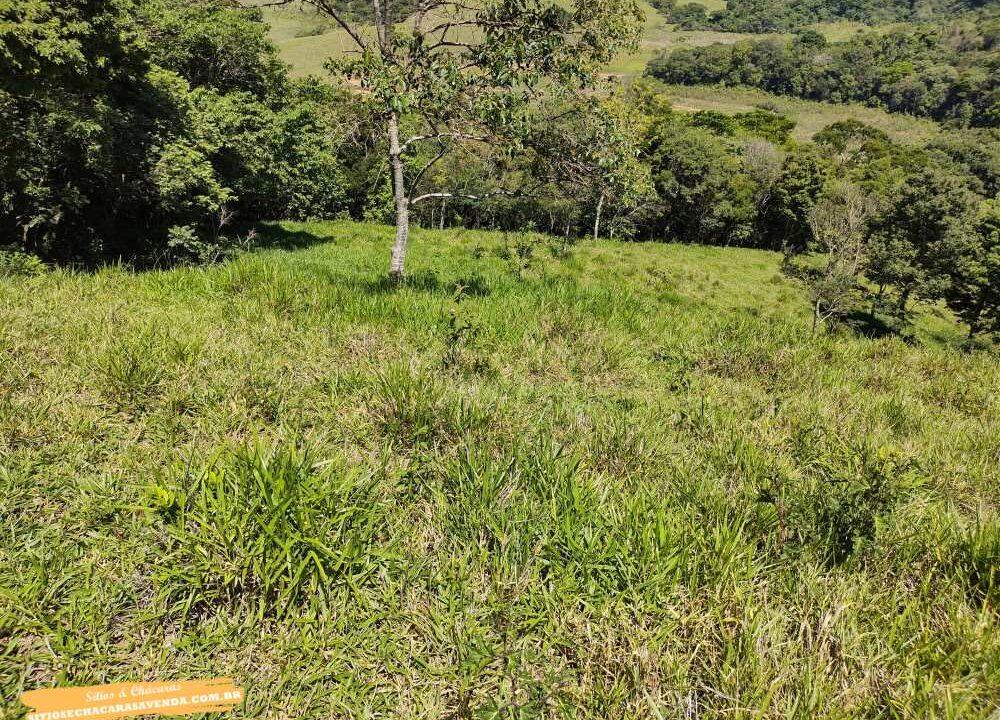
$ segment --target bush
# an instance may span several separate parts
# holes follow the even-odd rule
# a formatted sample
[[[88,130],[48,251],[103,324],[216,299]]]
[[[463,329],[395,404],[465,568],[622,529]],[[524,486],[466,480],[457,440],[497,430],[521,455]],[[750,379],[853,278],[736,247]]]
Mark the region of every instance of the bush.
[[[822,447],[816,450],[806,477],[800,482],[788,482],[782,489],[780,504],[787,537],[795,546],[812,548],[827,564],[836,565],[844,562],[862,548],[871,546],[875,540],[878,523],[904,495],[917,485],[916,467],[911,460],[889,447],[875,447],[863,442],[853,445],[839,441],[825,443],[819,438]]]
[[[464,398],[453,396],[444,384],[434,376],[421,372],[415,372],[405,366],[395,365],[379,376],[370,401],[370,411],[380,431],[391,442],[407,447],[422,445],[433,445],[446,441],[453,441],[467,433],[487,424],[488,418],[485,412]]]
[[[977,603],[995,605],[1000,598],[1000,523],[995,516],[979,522],[961,537],[956,554],[956,566],[964,582],[970,599]]]
[[[33,255],[18,251],[0,250],[0,277],[27,276],[35,276],[43,274],[46,270],[46,266],[40,259]]]
[[[147,408],[160,391],[163,381],[167,377],[163,362],[161,339],[156,334],[143,332],[132,335],[126,335],[114,340],[97,359],[94,365],[94,376],[105,399],[119,410],[141,411]]]

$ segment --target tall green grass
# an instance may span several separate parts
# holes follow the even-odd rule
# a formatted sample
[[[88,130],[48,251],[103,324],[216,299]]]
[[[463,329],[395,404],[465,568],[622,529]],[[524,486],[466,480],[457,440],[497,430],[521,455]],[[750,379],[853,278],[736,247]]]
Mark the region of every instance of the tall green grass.
[[[997,604],[1000,560],[1000,363],[995,352],[962,350],[963,330],[937,308],[925,308],[916,321],[916,342],[812,332],[804,288],[779,273],[779,255],[740,249],[585,242],[568,248],[543,236],[415,230],[410,281],[396,291],[383,283],[389,228],[348,223],[270,225],[263,233],[296,249],[246,254],[224,265],[135,274],[116,266],[91,275],[61,271],[0,279],[0,692],[14,718],[18,692],[50,685],[233,675],[248,693],[236,717],[711,718],[992,717],[997,711],[1000,664]]]

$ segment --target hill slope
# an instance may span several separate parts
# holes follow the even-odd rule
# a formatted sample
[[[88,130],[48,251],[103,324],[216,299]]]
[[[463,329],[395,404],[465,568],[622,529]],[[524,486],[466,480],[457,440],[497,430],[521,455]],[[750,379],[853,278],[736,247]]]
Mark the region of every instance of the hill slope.
[[[415,230],[411,280],[395,293],[383,284],[388,228],[342,223],[274,227],[270,236],[299,250],[261,252],[221,266],[133,274],[112,268],[90,276],[56,272],[33,279],[0,279],[0,599],[0,693],[10,699],[28,686],[234,675],[249,699],[233,717],[478,717],[513,708],[530,717],[650,717],[731,715],[837,717],[879,715],[985,718],[995,709],[1000,634],[996,634],[1000,369],[995,357],[884,340],[809,335],[808,309],[800,287],[780,275],[775,254],[719,248],[589,243],[568,250],[541,237]],[[946,345],[958,329],[930,314],[923,331]]]
[[[778,108],[797,122],[795,137],[800,140],[809,140],[815,132],[838,120],[856,118],[888,132],[894,140],[906,142],[924,140],[938,132],[937,123],[860,106],[842,106],[771,96],[761,91],[710,87],[678,87],[671,88],[679,110],[709,109],[727,112],[740,112],[763,102]],[[282,59],[290,64],[292,76],[325,75],[324,64],[328,58],[340,56],[353,45],[345,32],[314,13],[293,8],[265,8],[265,17],[271,28],[270,36],[280,50]],[[607,69],[608,75],[626,79],[642,75],[649,61],[661,51],[685,47],[696,47],[719,43],[730,44],[745,40],[758,40],[765,37],[781,38],[789,36],[707,31],[687,31],[669,23],[664,16],[646,3],[642,3],[645,15],[642,37],[636,52],[618,57]],[[860,25],[841,22],[812,26],[831,40],[842,40],[857,32]]]
[[[732,114],[749,111],[757,107],[766,107],[796,122],[791,136],[800,141],[808,141],[818,132],[838,121],[856,119],[881,130],[897,143],[922,144],[941,134],[941,126],[933,120],[888,112],[858,104],[834,104],[776,95],[753,88],[663,84],[662,88],[674,109],[687,112],[708,110]]]

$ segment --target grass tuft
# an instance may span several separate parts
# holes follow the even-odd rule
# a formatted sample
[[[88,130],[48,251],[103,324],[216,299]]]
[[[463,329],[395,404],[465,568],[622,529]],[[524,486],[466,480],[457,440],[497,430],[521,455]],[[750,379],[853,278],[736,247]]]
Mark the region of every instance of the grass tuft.
[[[328,601],[334,591],[342,587],[355,589],[374,581],[385,569],[391,557],[390,549],[382,544],[388,522],[374,477],[333,461],[317,466],[302,449],[283,447],[269,451],[257,447],[238,451],[187,477],[177,486],[153,485],[149,490],[150,503],[163,524],[168,539],[154,576],[167,607],[181,616],[225,606],[258,617],[297,614]]]

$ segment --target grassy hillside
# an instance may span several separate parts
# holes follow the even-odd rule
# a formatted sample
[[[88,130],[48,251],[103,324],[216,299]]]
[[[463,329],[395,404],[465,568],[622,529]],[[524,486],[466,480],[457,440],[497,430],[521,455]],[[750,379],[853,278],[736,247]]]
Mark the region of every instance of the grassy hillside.
[[[265,17],[271,28],[271,38],[281,50],[282,58],[291,65],[293,76],[325,73],[323,64],[328,57],[339,56],[352,47],[350,39],[345,32],[330,21],[307,8],[293,6],[289,7],[268,7],[264,9]],[[642,74],[647,62],[661,50],[706,45],[717,42],[734,43],[743,39],[758,39],[769,36],[709,31],[687,31],[669,23],[665,17],[646,2],[640,1],[645,17],[640,47],[636,52],[619,58],[608,69],[609,74],[627,77]],[[843,40],[866,27],[858,23],[844,21],[835,23],[822,23],[812,26],[832,41]],[[703,3],[710,11],[725,8],[724,0],[708,0]]]
[[[891,113],[857,104],[831,104],[776,95],[752,88],[726,88],[710,86],[663,85],[668,97],[674,109],[685,111],[712,110],[731,114],[765,106],[782,114],[795,121],[796,126],[792,134],[798,140],[809,140],[817,132],[837,121],[853,118],[884,131],[895,141],[906,143],[920,143],[932,138],[941,132],[940,125],[932,120]]]
[[[353,46],[346,33],[330,21],[307,8],[294,6],[290,7],[269,7],[264,9],[265,18],[271,27],[271,38],[281,50],[282,58],[291,65],[293,76],[324,73],[323,64],[328,57],[341,55]],[[607,71],[612,74],[627,76],[641,74],[646,64],[660,49],[687,46],[697,46],[720,42],[731,43],[743,38],[758,38],[762,36],[706,31],[684,31],[667,22],[666,18],[645,2],[640,2],[645,15],[641,45],[636,53],[618,59]],[[711,9],[722,8],[725,3],[716,1]],[[841,33],[839,26],[834,32]]]
[[[901,115],[894,115],[869,107],[818,103],[773,96],[754,90],[678,86],[671,90],[677,106],[681,110],[711,109],[726,112],[742,112],[766,101],[799,123],[794,135],[799,139],[806,140],[830,123],[847,118],[856,118],[884,130],[897,141],[910,142],[925,140],[940,131],[936,123]],[[315,13],[297,7],[265,9],[265,16],[271,27],[271,37],[281,50],[282,58],[291,65],[293,76],[325,73],[324,64],[328,58],[342,55],[352,44],[346,33]],[[646,17],[640,46],[635,53],[621,56],[607,68],[608,74],[626,79],[641,75],[649,61],[661,50],[759,39],[769,36],[709,31],[685,31],[667,22],[666,18],[646,3],[642,3]],[[862,25],[845,21],[813,25],[831,41],[843,40],[859,31]],[[725,6],[723,2],[708,3],[713,10]]]
[[[0,695],[11,699],[27,686],[234,675],[248,695],[235,717],[989,717],[996,709],[1000,656],[997,607],[1000,369],[996,356],[952,350],[962,331],[936,312],[921,317],[920,344],[811,333],[803,289],[780,274],[777,254],[722,248],[589,242],[570,249],[539,236],[415,230],[410,282],[393,292],[382,281],[390,231],[383,227],[343,223],[272,226],[267,235],[291,248],[247,255],[225,265],[135,274],[120,269],[0,279]]]

